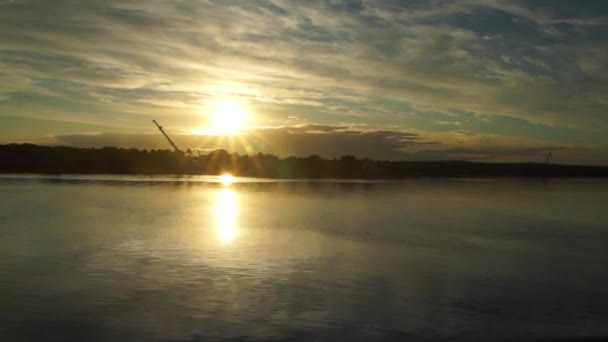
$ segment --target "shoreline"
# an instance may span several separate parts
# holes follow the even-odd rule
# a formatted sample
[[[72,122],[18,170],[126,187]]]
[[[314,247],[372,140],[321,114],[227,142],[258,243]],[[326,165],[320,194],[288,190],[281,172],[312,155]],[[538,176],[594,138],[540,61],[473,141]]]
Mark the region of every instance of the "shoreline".
[[[458,160],[374,160],[347,155],[330,159],[314,155],[306,157],[278,157],[274,155],[261,153],[250,155],[246,154],[230,153],[224,150],[216,150],[204,155],[194,156],[185,153],[166,150],[148,150],[126,149],[113,147],[93,148],[56,147],[26,144],[0,145],[0,174],[85,175],[105,174],[110,175],[155,176],[215,176],[229,173],[236,177],[243,177],[277,179],[327,179],[392,180],[426,178],[608,178],[608,166],[519,162],[515,163],[477,162]]]

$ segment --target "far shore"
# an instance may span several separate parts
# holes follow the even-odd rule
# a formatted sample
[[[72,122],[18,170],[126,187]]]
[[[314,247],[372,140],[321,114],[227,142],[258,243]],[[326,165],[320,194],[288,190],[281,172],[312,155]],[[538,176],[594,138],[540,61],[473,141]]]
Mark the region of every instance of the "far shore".
[[[32,174],[55,175],[64,174],[85,175],[100,174],[123,175],[218,175],[229,173],[235,176],[262,178],[291,179],[376,179],[431,178],[470,178],[529,177],[537,178],[558,177],[608,177],[608,166],[572,165],[545,163],[490,163],[463,161],[389,161],[362,159],[349,155],[338,158],[328,159],[317,156],[280,158],[270,154],[245,155],[218,150],[206,154],[196,155],[179,151],[126,149],[113,147],[93,148],[56,147],[27,144],[0,145],[0,174]]]

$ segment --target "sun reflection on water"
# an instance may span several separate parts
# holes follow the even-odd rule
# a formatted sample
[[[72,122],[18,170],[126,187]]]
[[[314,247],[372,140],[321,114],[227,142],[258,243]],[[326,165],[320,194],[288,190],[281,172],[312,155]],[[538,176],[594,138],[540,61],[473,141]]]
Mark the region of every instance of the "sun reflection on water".
[[[221,183],[225,186],[231,185],[234,181],[234,177],[230,174],[229,173],[225,173],[220,176],[220,183]]]
[[[216,228],[219,239],[224,243],[229,243],[237,236],[238,198],[237,194],[234,190],[227,188],[223,188],[218,193],[216,201]]]

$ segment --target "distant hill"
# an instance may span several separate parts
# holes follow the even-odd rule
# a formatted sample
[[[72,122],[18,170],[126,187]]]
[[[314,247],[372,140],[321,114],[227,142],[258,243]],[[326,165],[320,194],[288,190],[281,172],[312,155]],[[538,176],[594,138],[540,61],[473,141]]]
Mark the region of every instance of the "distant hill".
[[[167,150],[143,150],[109,147],[94,149],[43,146],[28,144],[0,145],[0,173],[82,174],[202,174],[215,175],[227,172],[237,176],[280,178],[335,178],[390,179],[412,177],[608,177],[608,166],[563,165],[532,163],[480,163],[464,161],[378,161],[347,156],[335,159],[324,159],[318,156],[281,158],[268,154],[241,155],[223,150],[217,150],[205,155],[195,156]]]

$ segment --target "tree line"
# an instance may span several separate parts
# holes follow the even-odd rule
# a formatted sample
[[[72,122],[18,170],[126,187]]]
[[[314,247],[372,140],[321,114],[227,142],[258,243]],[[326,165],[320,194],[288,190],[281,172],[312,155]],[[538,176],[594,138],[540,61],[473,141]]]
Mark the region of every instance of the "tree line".
[[[462,161],[384,161],[358,158],[348,155],[332,159],[325,159],[318,156],[280,158],[270,154],[262,154],[246,155],[217,150],[205,154],[195,155],[167,150],[142,150],[111,147],[97,148],[83,148],[44,146],[27,144],[0,145],[0,173],[82,174],[145,174],[215,175],[230,173],[237,176],[277,178],[340,178],[363,179],[390,179],[410,177],[589,177],[608,177],[608,166],[591,166],[532,163],[485,163]]]

